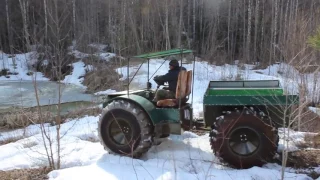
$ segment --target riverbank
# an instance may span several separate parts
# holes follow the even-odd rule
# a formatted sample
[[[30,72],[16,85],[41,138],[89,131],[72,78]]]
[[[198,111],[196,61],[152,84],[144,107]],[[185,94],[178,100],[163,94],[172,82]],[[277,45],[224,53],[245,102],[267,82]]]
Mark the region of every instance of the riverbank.
[[[6,109],[0,109],[0,132],[4,132],[7,131],[26,127],[30,125],[42,124],[43,123],[48,123],[54,126],[59,117],[61,118],[61,123],[65,123],[69,119],[74,119],[83,117],[89,115],[95,116],[100,114],[102,110],[100,103],[94,102],[78,101],[80,102],[72,102],[64,103],[60,104],[60,113],[58,113],[58,105],[54,104],[42,106],[40,106],[40,111],[38,107],[33,107],[25,108],[13,107]]]
[[[42,48],[34,45],[32,51],[28,53],[16,54],[6,54],[0,51],[0,111],[4,111],[11,107],[33,107],[38,105],[33,81],[36,80],[37,84],[37,92],[40,106],[44,106],[52,104],[64,103],[84,101],[89,102],[99,102],[99,97],[95,93],[99,94],[99,92],[109,90],[123,90],[122,86],[119,80],[121,77],[115,69],[122,65],[117,61],[122,59],[113,53],[105,52],[105,45],[97,44],[91,44],[87,46],[90,48],[90,53],[86,52],[82,52],[76,49],[76,43],[73,43],[68,49],[67,58],[70,64],[66,63],[62,66],[68,66],[70,70],[64,75],[60,83],[53,81],[52,72],[55,67],[47,68],[53,65],[50,60],[46,58],[41,50]],[[60,94],[61,96],[59,101]]]

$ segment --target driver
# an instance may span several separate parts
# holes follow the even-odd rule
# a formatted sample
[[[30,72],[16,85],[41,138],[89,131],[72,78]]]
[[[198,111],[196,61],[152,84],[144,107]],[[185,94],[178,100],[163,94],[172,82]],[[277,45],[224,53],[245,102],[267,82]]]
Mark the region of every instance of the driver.
[[[169,87],[161,89],[158,90],[153,101],[156,102],[160,100],[167,99],[175,99],[175,96],[178,78],[180,70],[186,70],[186,68],[182,67],[179,66],[179,62],[174,57],[169,63],[169,71],[165,75],[157,76],[154,77],[154,81],[156,81],[158,85],[162,85],[166,82],[168,82],[169,86]]]

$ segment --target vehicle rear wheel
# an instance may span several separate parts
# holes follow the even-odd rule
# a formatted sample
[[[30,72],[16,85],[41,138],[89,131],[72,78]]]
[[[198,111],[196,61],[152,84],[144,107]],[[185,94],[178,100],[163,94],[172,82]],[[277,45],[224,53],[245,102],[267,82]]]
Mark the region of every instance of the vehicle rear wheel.
[[[267,121],[266,115],[260,116],[261,113],[252,112],[245,110],[242,113],[232,112],[218,118],[216,122],[212,126],[212,130],[210,133],[210,139],[211,147],[215,154],[233,166],[237,168],[248,168],[254,166],[260,166],[269,161],[273,158],[276,153],[279,139],[277,130],[271,125]]]
[[[143,154],[149,150],[152,145],[153,131],[153,126],[146,113],[138,106],[135,103],[124,100],[116,100],[111,103],[107,105],[104,109],[98,125],[98,130],[100,141],[104,148],[111,153],[123,155],[138,158]]]

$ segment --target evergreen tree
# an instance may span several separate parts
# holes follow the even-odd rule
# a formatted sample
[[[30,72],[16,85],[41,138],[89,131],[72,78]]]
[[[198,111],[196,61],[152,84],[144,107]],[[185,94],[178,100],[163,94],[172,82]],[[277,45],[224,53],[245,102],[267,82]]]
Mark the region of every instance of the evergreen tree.
[[[320,27],[319,27],[316,33],[315,34],[315,35],[309,37],[308,41],[309,45],[316,49],[320,50]]]

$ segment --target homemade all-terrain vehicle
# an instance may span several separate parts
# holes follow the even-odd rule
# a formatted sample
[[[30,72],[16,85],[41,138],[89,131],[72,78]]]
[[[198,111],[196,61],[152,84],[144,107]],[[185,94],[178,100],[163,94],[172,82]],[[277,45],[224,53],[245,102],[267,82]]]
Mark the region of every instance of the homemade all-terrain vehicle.
[[[271,160],[276,153],[278,145],[279,138],[277,129],[286,122],[290,112],[289,106],[298,102],[298,96],[294,95],[286,95],[280,85],[279,81],[275,80],[243,81],[210,81],[207,89],[203,97],[203,124],[201,128],[197,120],[193,119],[193,79],[195,68],[195,55],[194,57],[192,70],[181,70],[179,74],[178,82],[175,99],[167,99],[156,102],[152,101],[158,88],[164,84],[159,81],[156,89],[152,89],[151,84],[149,80],[153,77],[149,75],[150,59],[162,58],[174,55],[181,55],[180,65],[182,65],[182,56],[193,52],[191,50],[181,49],[174,49],[165,51],[139,55],[133,57],[145,59],[140,66],[147,60],[148,66],[148,77],[147,88],[130,92],[129,87],[130,83],[140,69],[140,67],[130,81],[129,74],[129,68],[130,58],[128,58],[128,82],[126,91],[118,92],[107,95],[107,100],[103,104],[103,112],[98,124],[98,130],[100,141],[106,150],[112,153],[138,158],[150,149],[155,139],[168,137],[171,134],[181,134],[182,130],[188,130],[197,129],[208,130],[210,138],[210,144],[213,152],[231,165],[237,168],[246,168],[254,166],[259,166]]]

